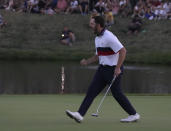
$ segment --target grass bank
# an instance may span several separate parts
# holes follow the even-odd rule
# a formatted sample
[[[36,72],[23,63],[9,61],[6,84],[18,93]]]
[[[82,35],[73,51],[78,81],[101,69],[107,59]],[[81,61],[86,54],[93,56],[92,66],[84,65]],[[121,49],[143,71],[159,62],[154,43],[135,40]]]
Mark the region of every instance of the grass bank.
[[[89,130],[98,131],[110,130],[123,131],[153,131],[151,130],[158,131],[170,131],[171,127],[170,123],[171,119],[170,117],[171,111],[171,106],[170,104],[171,100],[171,96],[128,96],[137,110],[141,115],[141,120],[136,123],[120,123],[119,120],[127,116],[127,115],[115,101],[112,96],[107,96],[100,111],[99,117],[92,117],[91,113],[95,112],[100,100],[102,96],[97,97],[92,105],[88,111],[82,124],[78,124],[73,120],[69,119],[65,114],[65,110],[69,109],[73,111],[77,110],[84,96],[82,95],[0,95],[0,102],[1,106],[0,111],[0,130],[3,131],[68,131],[66,130],[73,131],[85,131]]]
[[[28,14],[22,14],[11,12],[5,12],[0,10],[1,13],[8,22],[8,27],[0,30],[0,59],[9,60],[79,60],[83,57],[88,57],[94,54],[95,51],[94,46],[94,36],[91,30],[88,26],[89,16],[71,15],[58,15],[50,16],[46,15]],[[131,19],[129,18],[125,18],[115,17],[116,24],[112,26],[111,31],[117,35],[120,40],[124,45],[127,49],[127,54],[126,63],[134,63],[157,64],[171,64],[171,21],[169,20],[152,21],[148,21],[144,20],[143,31],[137,35],[131,36],[126,35],[127,27]],[[76,41],[72,47],[63,46],[59,43],[60,33],[64,26],[67,26],[72,29],[75,33],[77,38]]]

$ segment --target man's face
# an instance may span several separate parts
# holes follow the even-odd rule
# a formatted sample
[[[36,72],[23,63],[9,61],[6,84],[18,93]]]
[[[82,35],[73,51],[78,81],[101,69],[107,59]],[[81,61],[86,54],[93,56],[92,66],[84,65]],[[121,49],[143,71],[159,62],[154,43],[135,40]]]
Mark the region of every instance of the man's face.
[[[66,27],[64,27],[64,31],[67,31],[69,29]]]
[[[91,19],[90,22],[90,27],[93,29],[94,33],[94,34],[98,34],[99,32],[99,24],[96,24],[94,19]]]

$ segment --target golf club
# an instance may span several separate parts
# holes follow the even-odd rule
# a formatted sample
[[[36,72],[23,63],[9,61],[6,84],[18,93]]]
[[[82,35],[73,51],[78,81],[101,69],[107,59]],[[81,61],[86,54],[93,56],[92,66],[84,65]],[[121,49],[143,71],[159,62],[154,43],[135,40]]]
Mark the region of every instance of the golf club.
[[[105,94],[101,100],[98,107],[97,108],[96,113],[92,113],[92,116],[97,117],[98,117],[99,110],[104,100],[110,89],[116,78],[116,77],[115,75],[111,82],[108,88],[107,89]]]

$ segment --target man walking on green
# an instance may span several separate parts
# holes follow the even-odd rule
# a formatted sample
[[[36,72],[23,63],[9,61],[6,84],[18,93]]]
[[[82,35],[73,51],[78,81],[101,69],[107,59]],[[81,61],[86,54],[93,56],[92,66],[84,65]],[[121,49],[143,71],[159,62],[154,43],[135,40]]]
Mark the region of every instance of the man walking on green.
[[[96,96],[105,88],[107,84],[110,84],[114,76],[116,76],[116,78],[114,82],[110,88],[113,96],[120,105],[129,115],[127,118],[119,120],[122,122],[132,122],[136,121],[140,119],[140,115],[139,115],[131,104],[127,97],[124,95],[121,89],[121,79],[123,71],[123,63],[125,59],[126,54],[126,50],[114,34],[106,29],[105,28],[105,22],[102,16],[97,16],[95,17],[94,17],[90,24],[96,35],[95,41],[96,51],[96,55],[88,59],[84,59],[80,61],[81,65],[87,65],[97,61],[99,61],[99,66],[90,85],[87,93],[78,111],[76,112],[71,112],[70,110],[66,110],[66,114],[71,118],[75,119],[79,123],[83,121],[83,118],[93,101]]]

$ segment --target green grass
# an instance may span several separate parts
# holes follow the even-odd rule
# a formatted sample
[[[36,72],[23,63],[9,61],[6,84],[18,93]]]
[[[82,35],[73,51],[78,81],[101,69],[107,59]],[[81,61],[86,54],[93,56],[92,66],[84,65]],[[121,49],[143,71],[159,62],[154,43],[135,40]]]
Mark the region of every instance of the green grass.
[[[94,46],[94,38],[95,36],[91,30],[88,26],[90,16],[81,16],[80,14],[68,15],[64,15],[58,14],[53,16],[33,14],[18,13],[12,12],[1,11],[1,13],[8,22],[8,26],[4,29],[0,29],[0,59],[11,60],[61,60],[79,60],[84,57],[88,57],[94,54],[95,51]],[[127,54],[126,63],[134,63],[157,64],[171,64],[171,51],[170,53],[171,45],[171,24],[170,20],[163,20],[155,21],[143,20],[143,27],[142,32],[136,35],[130,36],[126,34],[128,26],[132,18],[121,18],[117,16],[115,19],[116,23],[110,29],[119,39],[123,43],[127,50]],[[60,44],[59,39],[64,26],[68,26],[76,35],[76,41],[72,47],[64,46]]]
[[[127,115],[114,100],[112,96],[109,96],[106,98],[101,110],[100,116],[97,118],[90,116],[91,113],[96,111],[96,108],[98,104],[100,99],[102,96],[97,97],[88,112],[82,124],[77,123],[71,119],[68,118],[65,114],[65,109],[69,109],[73,111],[77,110],[84,96],[85,95],[0,95],[0,130],[3,131],[69,131],[85,131],[89,130],[98,131],[110,130],[121,131],[166,131],[170,131],[171,127],[170,123],[171,121],[171,96],[128,96],[131,101],[141,115],[141,120],[137,123],[120,123],[119,120]]]

